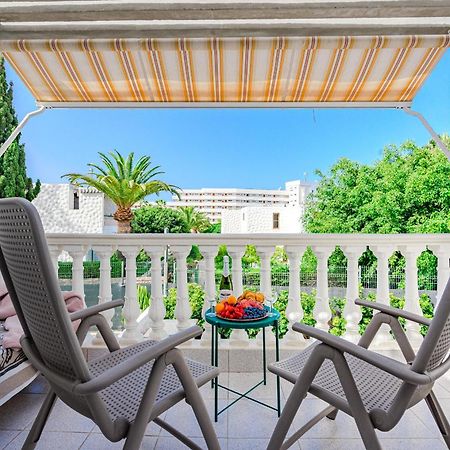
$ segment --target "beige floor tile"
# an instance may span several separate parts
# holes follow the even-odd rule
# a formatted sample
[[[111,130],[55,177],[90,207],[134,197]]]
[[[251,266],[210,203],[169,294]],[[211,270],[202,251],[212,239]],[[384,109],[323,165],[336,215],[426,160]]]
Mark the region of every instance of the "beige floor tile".
[[[53,432],[48,432],[44,431],[36,447],[36,450],[78,450],[89,435],[86,433],[75,433]],[[5,450],[20,450],[27,436],[28,431],[22,431],[9,445],[5,446]]]
[[[21,431],[7,430],[0,430],[0,449],[2,449],[14,439],[20,432]]]
[[[84,442],[80,449],[81,450],[115,450],[113,449],[122,450],[125,440],[113,443],[106,439],[102,434],[96,433],[91,433]],[[153,450],[156,444],[157,437],[144,436],[140,449],[144,450]]]
[[[0,430],[23,430],[28,424],[34,420],[44,399],[44,394],[18,394],[11,399],[6,403],[0,407]]]
[[[185,445],[175,438],[171,437],[162,436],[158,438],[155,448],[155,450],[186,450],[187,448]],[[202,439],[196,438],[192,438],[192,442],[193,441],[203,449],[207,449],[206,442]],[[219,439],[219,443],[221,447],[221,450],[227,450],[227,439]]]
[[[314,439],[300,438],[299,445],[301,450],[365,450],[365,447],[360,439]],[[406,447],[401,448],[406,450]],[[400,448],[396,450],[401,450]]]

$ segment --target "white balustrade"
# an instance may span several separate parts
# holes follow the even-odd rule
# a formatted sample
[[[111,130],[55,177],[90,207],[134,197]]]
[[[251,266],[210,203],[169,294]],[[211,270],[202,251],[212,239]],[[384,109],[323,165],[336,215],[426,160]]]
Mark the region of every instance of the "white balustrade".
[[[418,273],[417,259],[425,248],[417,245],[411,245],[411,246],[399,248],[402,254],[405,258],[405,309],[416,314],[423,315],[419,304]],[[420,325],[409,320],[406,325],[409,338],[419,341],[419,334]]]
[[[390,291],[389,276],[389,259],[392,255],[395,249],[393,246],[387,245],[380,245],[371,247],[372,252],[373,252],[377,259],[377,291],[376,296],[377,302],[389,305],[389,295]]]
[[[344,317],[346,321],[346,338],[355,342],[359,339],[358,326],[361,316],[361,309],[355,304],[355,300],[359,297],[359,258],[366,248],[363,246],[343,246],[341,249],[347,257],[347,278],[346,303],[344,313]]]
[[[320,246],[313,246],[312,248],[317,258],[317,298],[314,310],[314,317],[317,319],[317,327],[328,331],[329,325],[328,323],[331,318],[331,311],[329,305],[328,274],[328,259],[332,252],[334,251],[335,247],[329,246],[324,247]]]
[[[187,275],[187,264],[186,259],[191,250],[191,246],[171,246],[171,250],[176,259],[176,265],[177,297],[177,301],[175,309],[175,317],[177,320],[177,328],[180,330],[187,328],[192,324],[191,317],[192,312],[189,301]]]
[[[163,337],[165,333],[164,308],[161,289],[161,255],[168,244],[177,263],[177,301],[175,312],[177,328],[184,329],[192,324],[188,294],[186,258],[193,244],[198,244],[204,257],[202,274],[206,300],[213,298],[216,294],[214,258],[219,245],[225,244],[232,259],[232,274],[235,292],[238,296],[243,288],[241,260],[247,244],[255,245],[261,259],[260,272],[260,289],[267,296],[272,295],[270,258],[277,244],[285,247],[289,261],[289,297],[286,312],[290,324],[301,319],[302,315],[300,303],[300,261],[305,249],[310,246],[318,259],[317,278],[317,302],[314,312],[319,327],[327,330],[331,312],[329,308],[328,267],[328,258],[336,246],[340,246],[347,258],[347,280],[346,295],[347,301],[344,315],[347,321],[347,337],[357,336],[357,325],[360,318],[360,309],[352,303],[358,296],[359,285],[358,272],[358,259],[366,247],[370,247],[378,259],[377,278],[377,301],[389,303],[388,259],[395,249],[399,249],[406,259],[406,270],[405,309],[420,314],[417,274],[417,258],[426,247],[433,251],[438,260],[438,299],[450,275],[450,245],[446,234],[347,235],[331,234],[238,234],[234,235],[194,234],[144,235],[137,234],[85,235],[54,234],[47,236],[51,258],[56,272],[58,256],[66,250],[73,259],[73,289],[84,294],[83,271],[83,258],[88,248],[93,248],[100,260],[99,303],[111,300],[111,277],[109,260],[113,250],[119,248],[126,259],[126,278],[125,305],[123,309],[124,329],[121,338],[122,342],[136,342],[143,338],[137,320],[140,313],[137,297],[136,256],[141,249],[146,250],[152,261],[152,303],[148,313],[152,326],[147,335]],[[418,326],[408,324],[408,335],[417,336]],[[112,311],[104,313],[110,322]],[[236,343],[237,333],[229,343]],[[204,311],[210,306],[208,301],[204,304]],[[285,342],[290,338],[289,332]]]
[[[217,246],[209,246],[205,245],[199,247],[203,257],[203,266],[204,288],[205,292],[203,310],[203,315],[209,309],[212,303],[210,303],[216,299],[215,266],[215,257],[217,254]],[[202,337],[201,344],[205,346],[209,346],[211,337],[211,327],[209,324],[205,324],[205,331]]]
[[[78,294],[84,299],[84,273],[83,260],[85,256],[86,252],[86,246],[75,245],[71,245],[66,247],[65,249],[73,259],[72,270],[72,290]]]
[[[243,292],[243,287],[242,264],[242,258],[245,252],[245,247],[233,246],[229,246],[227,249],[229,255],[232,259],[232,270],[233,292],[235,296],[240,296]],[[237,341],[242,345],[248,345],[249,343],[248,337],[244,329],[234,329],[231,335],[231,340]],[[270,265],[270,259],[269,262]]]
[[[136,258],[141,248],[133,246],[121,246],[119,249],[124,257],[126,258],[126,276],[125,297],[125,301],[122,313],[125,321],[124,326],[124,330],[120,338],[122,343],[128,344],[138,342],[143,338],[142,333],[140,332],[137,320],[140,314],[140,309],[137,298]]]
[[[302,312],[300,294],[301,296],[300,271],[301,260],[306,248],[305,246],[287,246],[285,250],[287,254],[289,263],[289,283],[288,300],[286,310],[286,316],[289,322],[289,329],[286,335],[286,339],[289,341],[295,341],[299,339],[299,334],[292,330],[292,325],[302,319]]]
[[[160,340],[168,335],[164,329],[164,319],[166,311],[164,303],[162,285],[163,281],[162,276],[162,268],[161,259],[164,254],[164,246],[150,246],[144,248],[151,260],[151,302],[148,313],[151,329],[146,335],[146,337],[150,337],[151,339]]]
[[[450,244],[445,244],[441,245],[432,245],[428,246],[437,258],[438,262],[437,267],[437,291],[436,298],[438,303],[440,300],[445,287],[447,282],[450,278]]]

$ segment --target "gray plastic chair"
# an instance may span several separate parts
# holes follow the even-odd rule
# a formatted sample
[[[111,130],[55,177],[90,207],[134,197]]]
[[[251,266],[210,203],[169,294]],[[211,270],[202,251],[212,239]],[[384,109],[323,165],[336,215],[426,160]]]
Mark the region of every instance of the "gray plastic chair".
[[[382,449],[375,430],[388,431],[395,427],[407,410],[424,398],[449,449],[450,447],[449,424],[432,390],[435,381],[450,369],[450,359],[447,355],[450,347],[450,284],[449,280],[432,320],[398,309],[374,302],[357,300],[356,304],[378,310],[357,345],[323,331],[298,323],[293,326],[294,330],[318,340],[297,355],[269,366],[269,370],[295,384],[268,445],[269,450],[287,449],[312,427],[325,417],[334,419],[339,410],[353,416],[366,449]],[[326,402],[330,405],[287,439],[287,434],[295,415],[308,392]],[[401,362],[369,350],[369,346],[382,324],[389,325],[406,361]],[[416,355],[413,350],[398,320],[399,316],[430,327]]]
[[[34,206],[24,199],[13,198],[0,200],[0,268],[24,332],[21,342],[24,351],[34,367],[42,373],[49,383],[50,390],[31,429],[23,448],[30,449],[35,447],[57,397],[72,408],[95,422],[107,439],[114,442],[126,438],[124,449],[139,449],[147,424],[153,421],[168,431],[190,448],[201,448],[172,426],[157,417],[184,398],[191,405],[209,449],[221,449],[198,387],[219,375],[216,368],[185,359],[176,346],[201,334],[201,328],[193,327],[160,341],[146,341],[121,349],[113,333],[100,312],[123,304],[122,300],[98,305],[69,315],[62,297],[54,267],[51,261],[40,218]],[[104,339],[110,353],[87,363],[80,347],[91,326],[96,326]],[[76,335],[73,330],[71,322],[82,319]]]

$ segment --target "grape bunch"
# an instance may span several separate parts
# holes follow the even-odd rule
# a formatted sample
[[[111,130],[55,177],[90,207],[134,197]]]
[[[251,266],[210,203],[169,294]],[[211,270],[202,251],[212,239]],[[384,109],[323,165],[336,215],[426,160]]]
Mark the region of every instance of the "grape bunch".
[[[244,310],[244,318],[249,319],[253,319],[262,318],[266,313],[264,309],[256,307],[246,307]]]

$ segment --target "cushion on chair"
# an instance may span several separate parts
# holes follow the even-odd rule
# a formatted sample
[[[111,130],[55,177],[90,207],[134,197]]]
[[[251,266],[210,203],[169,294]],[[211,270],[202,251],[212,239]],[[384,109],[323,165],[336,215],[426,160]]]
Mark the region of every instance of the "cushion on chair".
[[[152,360],[116,382],[99,393],[113,419],[124,417],[131,422],[135,419],[153,364]],[[156,401],[154,413],[152,419],[177,402],[184,398],[184,392],[180,381],[173,366],[168,366],[165,371]],[[94,377],[108,369],[143,351],[158,341],[147,340],[137,344],[117,351],[89,362],[90,371]],[[185,360],[198,386],[202,386],[217,375],[217,368],[187,359]]]
[[[366,362],[352,356],[348,354],[344,354],[346,360],[352,373],[360,395],[367,410],[380,409],[386,412],[390,407],[396,394],[402,383],[402,381],[394,376]],[[333,363],[329,360],[325,360],[315,377],[312,385],[310,389],[313,394],[320,397],[320,389],[325,390],[346,401],[346,397]],[[313,350],[319,342],[316,342],[301,352],[290,358],[270,365],[271,371],[288,380],[295,383]]]

